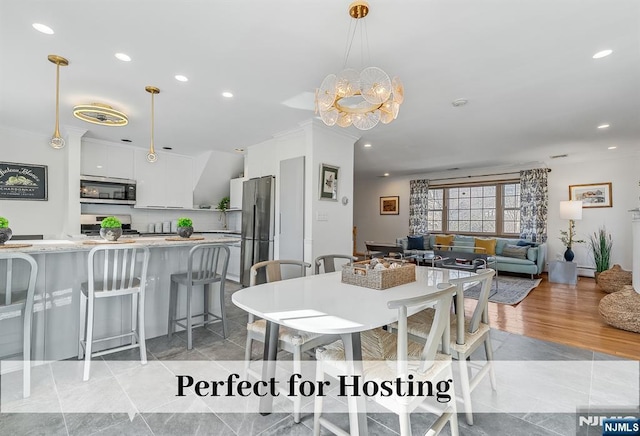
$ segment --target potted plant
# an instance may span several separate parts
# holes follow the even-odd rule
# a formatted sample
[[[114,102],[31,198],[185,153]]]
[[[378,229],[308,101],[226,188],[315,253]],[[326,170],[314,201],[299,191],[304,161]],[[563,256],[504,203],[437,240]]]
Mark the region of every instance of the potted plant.
[[[122,225],[119,219],[113,216],[110,216],[103,219],[101,223],[100,236],[104,239],[108,241],[116,241],[122,234]]]
[[[230,196],[226,196],[222,198],[218,204],[217,209],[223,213],[219,216],[219,220],[223,220],[223,228],[226,229],[227,227],[226,211],[229,209],[230,203]]]
[[[192,221],[190,218],[183,217],[178,219],[177,229],[177,233],[180,237],[185,238],[189,238],[193,234],[193,230]]]
[[[0,216],[0,245],[11,239],[12,235],[12,230],[8,227],[9,223],[8,219]]]
[[[609,269],[610,267],[610,259],[612,247],[612,240],[611,235],[607,233],[605,227],[601,227],[598,231],[593,233],[588,242],[590,248],[594,259],[596,269],[595,276],[597,282],[600,273]]]
[[[575,224],[573,220],[570,220],[569,231],[560,231],[561,235],[560,239],[566,248],[564,255],[565,260],[569,262],[573,260],[574,256],[572,249],[572,245],[575,243],[584,243],[584,240],[578,240],[574,239],[575,237]]]

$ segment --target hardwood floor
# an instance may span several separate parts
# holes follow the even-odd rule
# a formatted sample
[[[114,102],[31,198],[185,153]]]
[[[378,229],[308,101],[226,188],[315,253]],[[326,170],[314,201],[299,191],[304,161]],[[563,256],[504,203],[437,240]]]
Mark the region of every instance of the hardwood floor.
[[[600,299],[608,294],[600,290],[592,278],[580,277],[577,285],[567,285],[548,282],[546,274],[544,274],[542,282],[520,303],[514,306],[493,303],[489,303],[490,321],[493,328],[538,339],[549,341],[632,359],[640,360],[640,334],[614,328],[604,323],[599,315],[598,306]]]

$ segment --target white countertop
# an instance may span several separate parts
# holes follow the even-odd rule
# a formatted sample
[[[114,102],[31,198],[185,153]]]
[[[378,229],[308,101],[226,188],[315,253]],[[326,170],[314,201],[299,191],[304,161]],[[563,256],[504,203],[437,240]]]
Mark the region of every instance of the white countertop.
[[[87,238],[80,240],[39,240],[9,241],[3,245],[7,246],[0,249],[0,252],[21,252],[34,254],[52,252],[62,252],[87,251],[96,246],[95,244],[85,244],[84,241],[95,240],[101,240],[98,238]],[[230,244],[238,242],[241,239],[227,236],[222,237],[218,236],[205,234],[199,235],[194,233],[194,236],[201,236],[206,239],[200,240],[186,239],[178,241],[170,241],[166,240],[167,236],[132,238],[125,238],[135,241],[130,244],[121,244],[124,246],[137,245],[145,246],[151,248],[164,248],[176,246],[189,246],[204,243],[217,243]],[[6,248],[18,244],[30,244],[30,247],[14,248]]]

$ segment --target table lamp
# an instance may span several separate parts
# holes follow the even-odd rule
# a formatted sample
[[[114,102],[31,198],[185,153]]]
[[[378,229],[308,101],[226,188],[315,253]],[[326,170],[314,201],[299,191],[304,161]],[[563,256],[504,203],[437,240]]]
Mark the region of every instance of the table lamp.
[[[560,201],[560,218],[569,220],[569,229],[567,235],[567,248],[564,254],[565,261],[572,261],[574,257],[574,254],[572,250],[573,237],[575,233],[575,220],[582,220],[582,201]]]

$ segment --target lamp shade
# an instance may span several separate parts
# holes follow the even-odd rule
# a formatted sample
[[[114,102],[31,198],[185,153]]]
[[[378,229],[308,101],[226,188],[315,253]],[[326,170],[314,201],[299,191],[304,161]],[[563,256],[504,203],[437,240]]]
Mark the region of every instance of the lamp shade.
[[[560,218],[570,220],[582,220],[582,201],[560,201]]]

